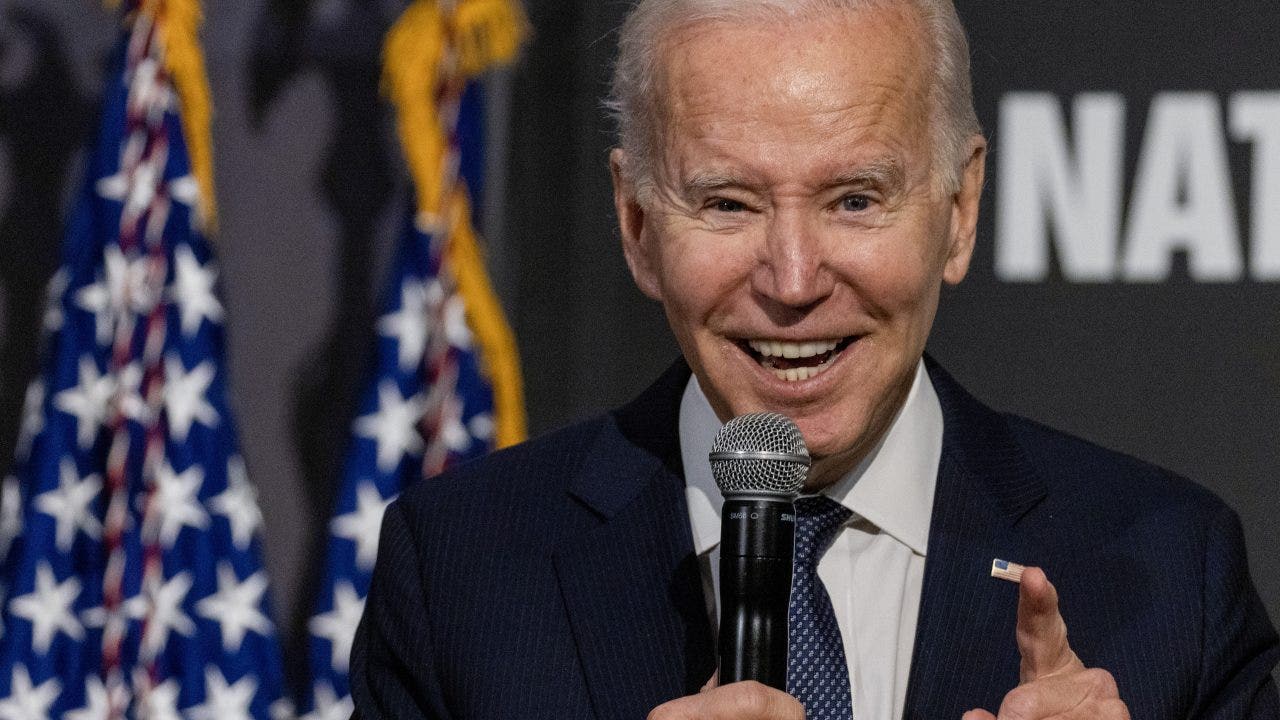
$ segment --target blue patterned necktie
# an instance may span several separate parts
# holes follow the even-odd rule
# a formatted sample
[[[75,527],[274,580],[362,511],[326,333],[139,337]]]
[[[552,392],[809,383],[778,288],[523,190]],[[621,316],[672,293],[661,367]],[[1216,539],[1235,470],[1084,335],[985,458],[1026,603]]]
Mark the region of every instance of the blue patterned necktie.
[[[789,611],[789,633],[787,690],[804,705],[807,720],[852,720],[852,701],[848,669],[841,637],[830,598],[817,573],[819,560],[832,544],[839,530],[853,513],[828,497],[800,497],[795,503],[797,513],[793,577]]]

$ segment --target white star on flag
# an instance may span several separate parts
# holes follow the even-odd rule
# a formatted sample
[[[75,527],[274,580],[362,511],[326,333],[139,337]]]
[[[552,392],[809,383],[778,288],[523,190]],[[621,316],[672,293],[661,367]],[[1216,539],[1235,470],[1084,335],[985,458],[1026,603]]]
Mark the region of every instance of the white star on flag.
[[[378,384],[378,409],[375,413],[357,418],[355,422],[355,433],[359,436],[376,440],[376,463],[379,471],[386,473],[393,471],[405,454],[416,454],[422,450],[423,441],[416,424],[425,410],[425,402],[419,393],[407,399],[402,395],[393,380],[386,379]]]
[[[150,604],[144,596],[140,594],[124,599],[121,603],[121,611],[124,617],[134,620],[140,620],[146,617]],[[103,628],[107,625],[109,616],[105,607],[101,605],[86,609],[80,612],[80,618],[83,625],[88,628]]]
[[[215,512],[226,517],[230,525],[233,543],[238,549],[247,550],[257,529],[262,523],[262,515],[257,503],[257,491],[248,481],[245,467],[242,457],[232,455],[227,464],[227,487],[223,492],[209,500],[209,506]]]
[[[148,517],[151,523],[148,527],[165,547],[172,547],[183,527],[188,526],[198,529],[208,528],[210,518],[197,497],[204,478],[203,467],[194,464],[181,473],[176,473],[166,458],[157,474],[157,487],[153,500],[159,515]],[[157,517],[159,524],[158,529],[153,526]]]
[[[148,720],[184,720],[176,707],[179,697],[180,687],[175,679],[171,678],[152,688],[145,695],[139,698],[136,707],[136,717]]]
[[[472,436],[486,442],[491,439],[494,432],[494,422],[491,414],[482,412],[475,415],[468,424],[468,428]]]
[[[200,196],[199,181],[192,175],[185,175],[170,181],[169,186],[169,195],[178,202],[189,207],[198,207]]]
[[[333,535],[351,540],[356,546],[356,565],[363,570],[371,570],[375,563],[382,519],[387,507],[394,499],[394,495],[384,500],[376,485],[365,479],[357,487],[357,506],[352,512],[332,518],[330,528]]]
[[[377,324],[379,334],[398,341],[398,363],[401,371],[409,371],[417,367],[421,360],[427,343],[430,300],[428,286],[419,279],[406,278],[401,286],[401,306],[399,310],[381,317]],[[433,281],[437,297],[440,293],[438,281]]]
[[[34,497],[34,505],[38,511],[55,519],[55,543],[60,552],[69,552],[72,548],[77,530],[83,530],[88,537],[95,539],[101,537],[102,525],[90,506],[101,491],[102,483],[99,475],[93,474],[80,478],[74,459],[66,455],[59,464],[60,478],[59,487]]]
[[[49,710],[61,692],[61,683],[55,678],[50,678],[34,688],[27,669],[22,663],[13,666],[9,697],[0,700],[0,716],[8,720],[49,720]]]
[[[286,697],[282,697],[271,704],[268,709],[268,717],[272,720],[297,720],[296,709],[292,700]],[[349,720],[345,717],[344,720]]]
[[[238,581],[236,571],[230,563],[224,560],[217,563],[218,589],[216,593],[199,601],[196,606],[196,613],[220,624],[223,647],[227,653],[238,652],[246,631],[251,630],[266,637],[272,630],[272,624],[259,608],[263,595],[267,588],[267,580],[264,572],[259,571],[242,582]]]
[[[258,680],[247,674],[230,686],[217,666],[209,665],[205,669],[206,683],[206,698],[204,703],[187,709],[188,716],[194,720],[253,720],[249,708],[258,686]]]
[[[54,398],[53,403],[56,408],[76,418],[77,424],[77,443],[83,450],[92,446],[106,415],[108,404],[114,392],[114,383],[112,377],[98,373],[96,361],[89,355],[82,355],[79,362],[79,384],[57,393]]]
[[[312,617],[309,623],[309,629],[312,634],[329,640],[331,644],[331,665],[337,671],[343,673],[348,672],[350,656],[355,634],[364,608],[365,601],[357,595],[352,584],[347,581],[340,581],[334,585],[333,606],[329,612]]]
[[[142,654],[147,657],[155,657],[167,644],[171,630],[189,638],[196,630],[193,620],[183,612],[182,605],[192,585],[191,572],[184,571],[175,576],[154,591],[151,595],[149,619],[145,624],[141,644]]]
[[[114,330],[113,325],[116,312],[116,306],[113,302],[110,289],[106,281],[100,278],[93,283],[83,286],[76,291],[74,301],[77,306],[95,316],[95,338],[98,346],[107,347],[112,343]]]
[[[151,282],[152,259],[146,255],[136,254],[131,258],[126,256],[118,245],[110,244],[104,248],[105,295],[107,301],[108,323],[130,311],[139,314],[146,314],[153,308],[158,299]],[[92,301],[95,306],[100,300],[100,291],[93,291]],[[99,336],[101,336],[101,325],[99,325]],[[81,304],[88,310],[88,304]]]
[[[161,116],[171,107],[172,95],[167,84],[160,81],[161,65],[154,57],[146,57],[139,62],[133,74],[126,79],[130,89],[129,106],[132,110],[149,112]]]
[[[166,355],[164,399],[170,429],[174,439],[184,443],[193,422],[197,422],[209,428],[215,427],[220,419],[217,412],[204,395],[214,379],[215,369],[214,364],[206,359],[189,372],[185,371],[182,361],[175,354]]]
[[[348,720],[354,712],[354,704],[349,695],[338,698],[331,684],[324,681],[316,683],[313,688],[313,711],[303,716],[299,720]]]
[[[111,715],[111,705],[108,692],[101,678],[95,673],[88,676],[85,689],[86,697],[86,705],[80,709],[69,711],[65,716],[65,720],[108,720]]]
[[[185,336],[194,336],[198,330],[203,319],[207,318],[214,323],[220,322],[223,316],[223,308],[213,292],[217,274],[211,263],[201,266],[188,244],[177,245],[174,251],[175,264],[173,281],[170,292],[178,304],[180,312],[182,332]]]
[[[73,613],[72,608],[81,591],[79,580],[73,575],[61,583],[57,582],[54,572],[47,561],[41,561],[36,569],[35,584],[32,593],[13,598],[10,607],[12,614],[25,618],[32,624],[32,646],[40,656],[47,654],[56,634],[60,631],[75,640],[83,639],[83,628]]]
[[[167,159],[167,153],[164,146],[154,146],[148,155],[140,157],[141,150],[135,142],[136,135],[130,137],[121,154],[120,170],[116,174],[99,179],[94,188],[102,198],[124,203],[122,223],[134,221],[153,205]],[[163,113],[168,93],[164,86],[154,85],[145,87],[139,92],[139,86],[135,80],[130,89],[130,105],[156,113]],[[144,78],[140,73],[136,78]]]

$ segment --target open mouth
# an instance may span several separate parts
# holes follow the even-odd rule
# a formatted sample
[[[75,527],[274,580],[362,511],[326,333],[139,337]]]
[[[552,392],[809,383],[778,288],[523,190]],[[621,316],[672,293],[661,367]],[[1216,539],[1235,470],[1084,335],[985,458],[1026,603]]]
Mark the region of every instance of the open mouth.
[[[801,342],[790,342],[754,339],[738,341],[739,347],[763,367],[771,372],[780,379],[790,382],[806,380],[817,376],[829,368],[841,352],[855,340],[853,335],[841,339],[821,340]]]

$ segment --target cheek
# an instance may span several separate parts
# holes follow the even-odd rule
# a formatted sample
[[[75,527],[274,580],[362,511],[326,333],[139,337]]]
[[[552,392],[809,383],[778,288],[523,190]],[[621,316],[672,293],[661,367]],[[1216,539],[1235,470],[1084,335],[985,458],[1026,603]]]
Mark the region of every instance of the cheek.
[[[882,321],[891,321],[920,308],[936,304],[937,288],[941,282],[942,263],[937,252],[913,234],[893,234],[864,245],[848,271],[849,284],[854,287],[868,314]]]
[[[728,309],[735,288],[740,287],[750,268],[749,258],[743,257],[744,243],[724,237],[674,228],[662,233],[657,248],[659,276],[662,290],[662,302],[673,324],[690,325],[705,325],[719,312]]]

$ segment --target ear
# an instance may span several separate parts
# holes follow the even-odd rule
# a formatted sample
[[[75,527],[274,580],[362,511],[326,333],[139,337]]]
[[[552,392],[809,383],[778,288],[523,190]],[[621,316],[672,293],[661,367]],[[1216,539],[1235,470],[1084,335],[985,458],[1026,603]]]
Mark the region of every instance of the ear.
[[[661,285],[648,239],[645,209],[639,199],[636,186],[625,169],[628,158],[622,148],[614,148],[609,155],[615,208],[618,218],[624,256],[636,284],[645,295],[655,300],[661,300]]]
[[[966,275],[974,249],[981,194],[985,177],[986,139],[976,134],[971,141],[969,156],[962,171],[960,186],[954,195],[951,216],[950,239],[943,275],[944,282],[953,285],[959,283]]]

